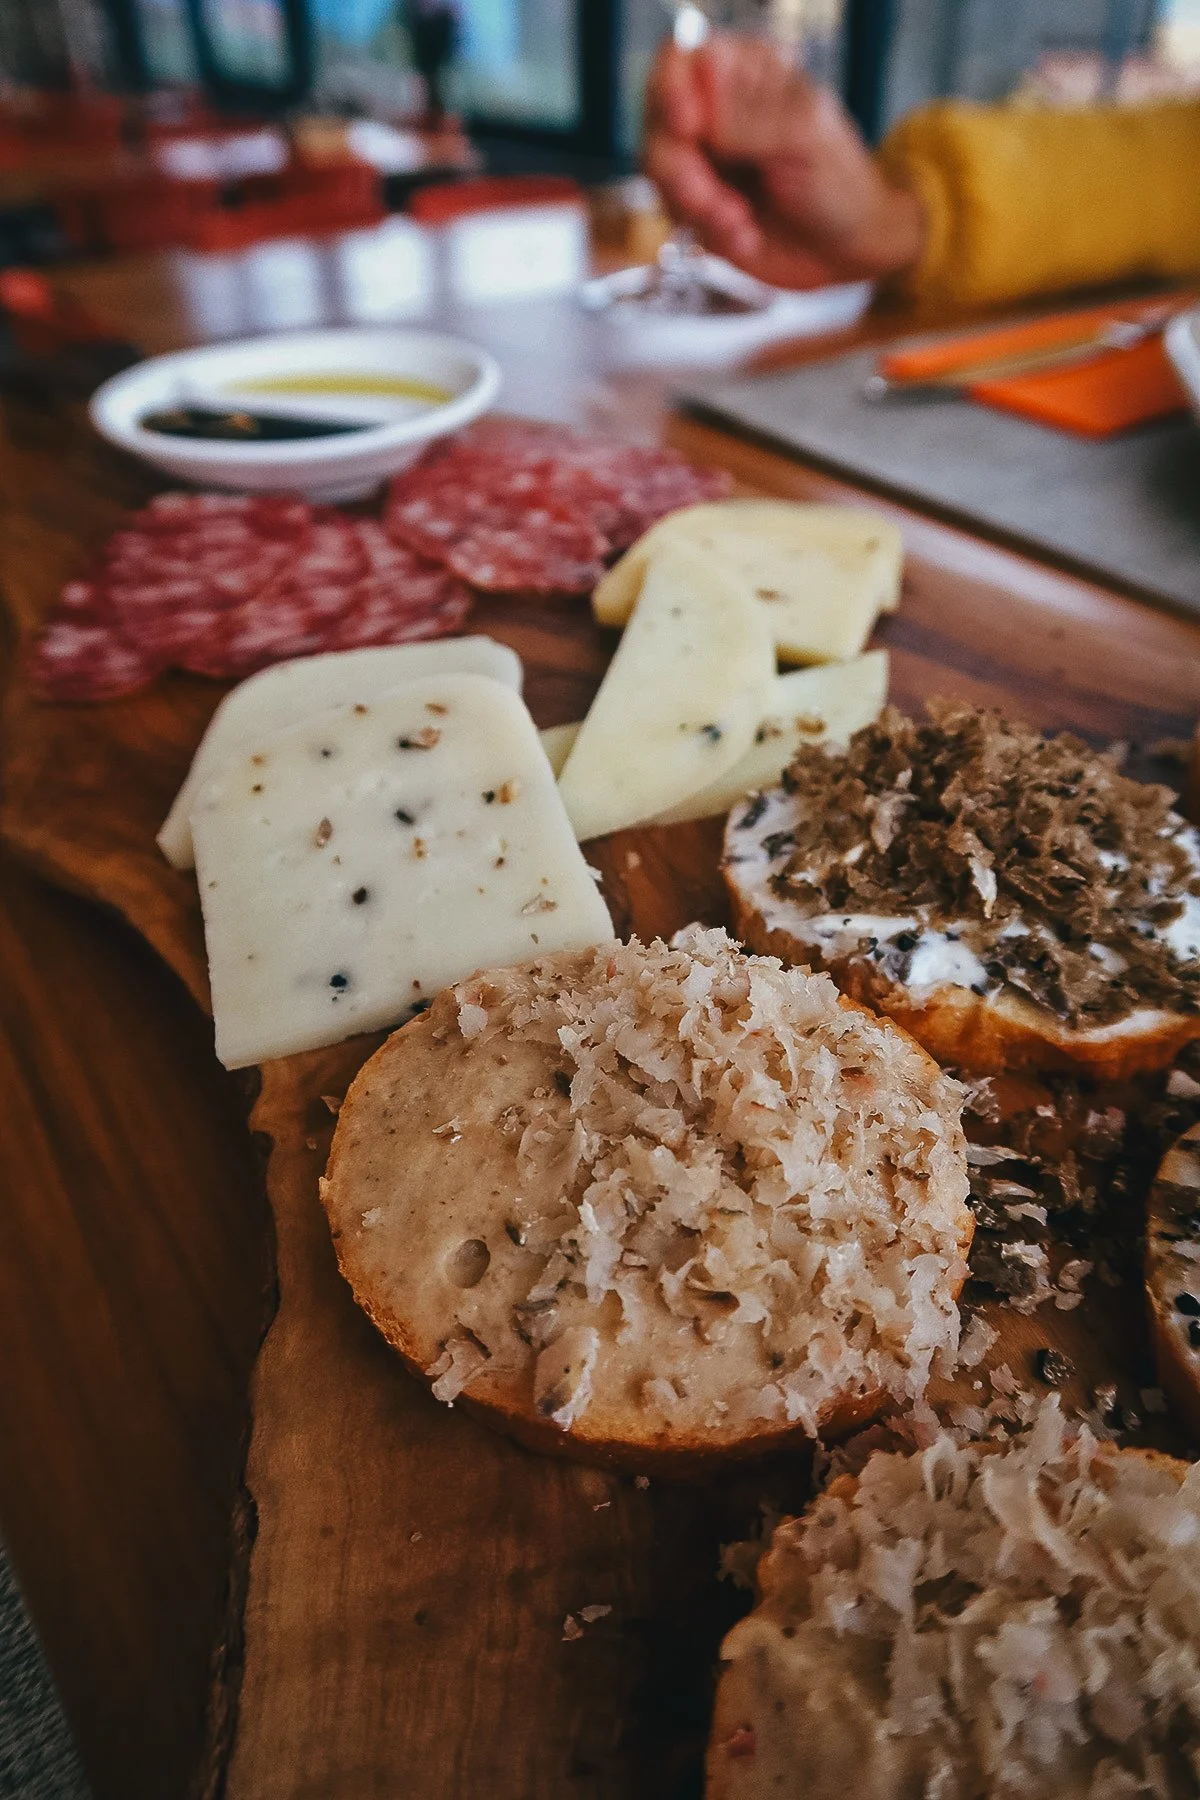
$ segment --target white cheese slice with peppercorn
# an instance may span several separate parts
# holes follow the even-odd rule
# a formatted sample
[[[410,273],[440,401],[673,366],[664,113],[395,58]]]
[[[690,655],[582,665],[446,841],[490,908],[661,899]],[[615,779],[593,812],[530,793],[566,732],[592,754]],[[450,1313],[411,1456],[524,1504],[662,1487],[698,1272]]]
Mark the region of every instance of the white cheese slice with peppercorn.
[[[602,579],[593,593],[593,610],[601,624],[622,625],[634,611],[648,568],[666,548],[681,545],[724,564],[748,585],[767,617],[779,657],[785,662],[814,663],[851,657],[862,651],[880,612],[896,610],[899,602],[904,547],[899,529],[883,516],[857,508],[765,500],[736,499],[680,509],[653,526]]]
[[[202,787],[191,816],[207,944],[218,1057],[230,1069],[332,1043],[357,1033],[398,1024],[443,987],[483,968],[595,944],[612,936],[611,920],[576,842],[529,713],[511,688],[477,675],[450,675],[414,681],[373,701],[360,701],[243,749]]]
[[[749,749],[775,683],[775,655],[764,615],[736,575],[687,549],[671,544],[650,566],[634,613],[560,774],[559,790],[581,841],[653,818],[723,776]]]
[[[844,745],[855,732],[876,719],[886,700],[889,677],[888,651],[876,650],[846,661],[793,670],[775,679],[767,716],[761,720],[750,749],[722,778],[658,817],[653,823],[677,823],[726,813],[742,796],[775,785],[801,745],[821,743]],[[579,722],[542,729],[540,736],[551,767],[560,773],[580,729]]]
[[[523,673],[520,658],[511,649],[484,635],[338,652],[297,659],[268,668],[240,683],[217,707],[194,758],[191,769],[156,839],[167,861],[180,870],[194,866],[189,814],[200,788],[232,755],[267,735],[353,701],[368,701],[408,680],[449,673],[473,673],[499,680],[520,693]]]

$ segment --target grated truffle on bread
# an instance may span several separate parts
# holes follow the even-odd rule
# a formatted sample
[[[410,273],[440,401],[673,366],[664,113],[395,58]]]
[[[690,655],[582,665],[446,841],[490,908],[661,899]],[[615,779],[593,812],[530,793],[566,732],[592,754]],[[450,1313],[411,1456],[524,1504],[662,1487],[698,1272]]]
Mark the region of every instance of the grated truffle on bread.
[[[1200,1789],[1200,1469],[1151,1453],[1099,1444],[1085,1428],[1069,1434],[1055,1398],[1044,1405],[1029,1431],[1006,1445],[957,1445],[945,1434],[917,1455],[875,1453],[857,1478],[841,1477],[800,1518],[781,1525],[759,1569],[760,1602],[726,1639],[708,1758],[707,1800],[1051,1800],[1180,1800]]]
[[[341,1110],[323,1193],[342,1269],[362,1306],[439,1399],[464,1403],[534,1446],[643,1468],[757,1454],[787,1439],[842,1429],[923,1392],[933,1365],[952,1363],[971,1224],[959,1090],[904,1033],[841,1000],[832,983],[743,953],[720,932],[690,928],[671,944],[616,943],[477,976],[440,995],[430,1010],[395,1034],[361,1071]]]
[[[730,813],[723,866],[739,933],[756,949],[830,970],[841,988],[899,1020],[941,1060],[980,1073],[1018,1066],[1087,1066],[1110,1078],[1165,1065],[1187,1040],[1200,1034],[1200,836],[1172,810],[1170,791],[1124,778],[1110,759],[1068,735],[1048,737],[997,715],[934,700],[920,722],[889,709],[841,751],[805,746],[785,772],[781,787],[754,796]]]

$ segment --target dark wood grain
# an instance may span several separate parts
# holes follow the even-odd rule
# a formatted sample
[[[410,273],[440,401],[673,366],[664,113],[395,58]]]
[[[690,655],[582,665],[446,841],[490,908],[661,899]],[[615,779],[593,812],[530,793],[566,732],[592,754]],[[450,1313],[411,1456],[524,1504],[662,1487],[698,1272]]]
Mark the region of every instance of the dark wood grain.
[[[0,1093],[0,1163],[3,1167],[0,1272],[0,1527],[47,1645],[98,1800],[157,1800],[184,1793],[205,1744],[206,1695],[224,1623],[231,1517],[248,1420],[246,1384],[268,1309],[269,1233],[240,1099],[212,1061],[209,1031],[192,1002],[125,927],[30,877],[6,856],[0,864]]]
[[[116,916],[46,887],[4,854],[0,867],[0,1320],[0,1528],[51,1659],[97,1800],[162,1800],[186,1793],[208,1739],[210,1695],[225,1647],[232,1524],[248,1425],[247,1379],[268,1314],[271,1232],[240,1094],[212,1060],[209,1028],[178,980]],[[0,418],[0,564],[7,654],[83,556],[148,489],[134,466],[98,453],[77,409],[7,400]],[[60,762],[81,775],[89,755],[83,715],[60,740]],[[128,747],[132,793],[152,767],[144,745]],[[88,844],[93,809],[82,805],[68,834],[74,847]],[[102,765],[109,780],[120,737],[106,729]],[[54,879],[92,893],[91,884],[56,866]]]
[[[693,1794],[716,1643],[738,1601],[714,1579],[718,1546],[752,1525],[764,1494],[795,1504],[804,1492],[804,1463],[701,1488],[651,1487],[535,1459],[432,1401],[405,1376],[356,1311],[336,1274],[315,1185],[332,1121],[319,1096],[345,1085],[363,1045],[268,1067],[252,1125],[275,1145],[268,1180],[279,1251],[279,1307],[255,1371],[249,1481],[256,1532],[246,1615],[245,1669],[228,1792],[236,1800],[482,1793],[490,1796]],[[101,1794],[179,1796],[199,1741],[205,1645],[220,1631],[231,1497],[268,1240],[233,1092],[210,1061],[208,1024],[117,925],[20,877],[3,895],[1,1043],[18,1077],[7,1086],[5,1156],[21,1191],[3,1215],[15,1253],[0,1272],[0,1345],[21,1375],[5,1392],[0,1508]],[[1145,741],[1190,730],[1200,709],[1200,629],[890,506],[911,552],[902,611],[879,634],[893,648],[893,692],[906,704],[934,691],[998,701],[1041,723]],[[203,1001],[202,943],[190,884],[159,861],[151,840],[219,690],[173,677],[139,699],[101,709],[38,707],[16,687],[6,708],[4,837],[26,862],[129,920]],[[77,411],[9,405],[0,454],[5,606],[26,631],[85,554],[148,489],[143,473],[89,440]],[[721,912],[712,826],[625,835],[596,850],[621,921],[648,933]],[[612,646],[580,609],[480,609],[471,628],[496,631],[526,658],[534,715],[549,724],[580,714]],[[1077,1350],[1081,1388],[1111,1371],[1146,1378],[1134,1271],[1125,1289],[1050,1320],[1007,1321],[1002,1351],[1021,1365],[1050,1328]],[[155,348],[208,330],[184,272],[162,264],[113,266],[89,289]],[[694,455],[730,466],[750,489],[812,497],[847,497],[845,485],[680,420],[670,434]],[[663,382],[600,380],[588,363],[551,372],[569,412],[644,433],[661,415]],[[200,1787],[220,1789],[239,1683],[217,1685],[218,1732]],[[576,1643],[562,1642],[564,1616],[591,1602],[614,1607]],[[504,325],[533,360],[544,323],[516,309]]]

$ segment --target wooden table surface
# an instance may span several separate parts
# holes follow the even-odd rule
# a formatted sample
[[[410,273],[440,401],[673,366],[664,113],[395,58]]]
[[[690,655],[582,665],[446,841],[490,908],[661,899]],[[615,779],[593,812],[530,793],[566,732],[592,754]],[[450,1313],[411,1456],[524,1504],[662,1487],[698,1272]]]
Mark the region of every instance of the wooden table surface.
[[[213,1062],[208,1028],[174,978],[116,921],[44,886],[5,860],[0,885],[0,1151],[4,1168],[0,1268],[0,1525],[42,1633],[98,1800],[183,1800],[203,1741],[209,1662],[223,1607],[231,1511],[242,1463],[248,1375],[270,1303],[271,1242],[239,1089]],[[434,319],[493,348],[506,370],[506,402],[512,409],[650,438],[663,429],[667,382],[608,368],[603,333],[562,297],[468,305],[450,293],[406,220],[319,244],[272,244],[238,256],[133,258],[63,276],[64,284],[123,335],[150,351],[245,332],[329,322]],[[1200,628],[896,508],[920,567],[891,639],[901,687],[925,689],[934,663],[962,695],[1003,702],[994,668],[1020,663],[1043,721],[1138,736],[1169,721],[1182,730],[1200,713]],[[27,539],[34,514],[43,540],[58,516],[76,518],[99,465],[112,482],[130,479],[116,458],[98,465],[81,416],[55,421],[9,405],[0,428],[0,515],[9,624],[29,625],[25,595],[40,592]],[[848,490],[826,477],[676,419],[668,435],[779,493],[835,498]],[[1092,704],[1098,670],[1111,689],[1101,717]]]

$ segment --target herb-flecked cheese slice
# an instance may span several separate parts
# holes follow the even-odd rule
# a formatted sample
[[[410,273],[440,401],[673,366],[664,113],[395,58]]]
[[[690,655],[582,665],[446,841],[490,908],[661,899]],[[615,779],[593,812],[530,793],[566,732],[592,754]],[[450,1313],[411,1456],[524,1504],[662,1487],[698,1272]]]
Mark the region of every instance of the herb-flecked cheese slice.
[[[778,654],[784,662],[814,663],[853,657],[863,649],[880,612],[897,609],[904,553],[901,533],[890,520],[862,508],[771,500],[735,499],[698,505],[672,513],[650,529],[603,578],[592,596],[595,615],[602,624],[622,624],[633,613],[649,565],[667,548],[678,544],[726,565],[747,583],[766,613]]]
[[[652,823],[670,824],[724,814],[748,792],[777,785],[784,770],[802,744],[845,744],[856,731],[876,719],[886,700],[889,676],[889,652],[879,649],[846,661],[793,670],[776,678],[765,717],[760,722],[750,749],[722,778],[657,817]],[[578,722],[544,728],[539,735],[552,768],[560,773],[581,726]]]
[[[889,676],[889,652],[881,649],[841,662],[793,670],[776,678],[767,715],[761,720],[749,751],[724,777],[656,818],[655,823],[670,824],[725,813],[748,793],[777,785],[798,750],[805,744],[845,744],[854,733],[877,718],[886,700]]]
[[[338,652],[291,660],[255,674],[235,687],[218,706],[195,755],[188,775],[156,839],[167,861],[180,870],[194,866],[189,815],[199,789],[233,754],[267,735],[353,701],[368,701],[406,681],[430,675],[472,673],[497,679],[521,692],[522,664],[514,651],[486,636],[470,637]]]
[[[775,678],[774,651],[764,615],[741,580],[718,564],[672,544],[650,564],[636,608],[562,770],[558,785],[572,823],[581,841],[648,820],[718,779],[747,752],[764,712]]]
[[[448,675],[415,681],[373,701],[360,701],[242,750],[202,787],[191,815],[205,925],[218,1056],[227,1067],[241,1067],[399,1023],[443,987],[481,968],[515,963],[542,953],[588,947],[612,936],[611,921],[575,839],[529,713],[512,689],[480,675]]]

